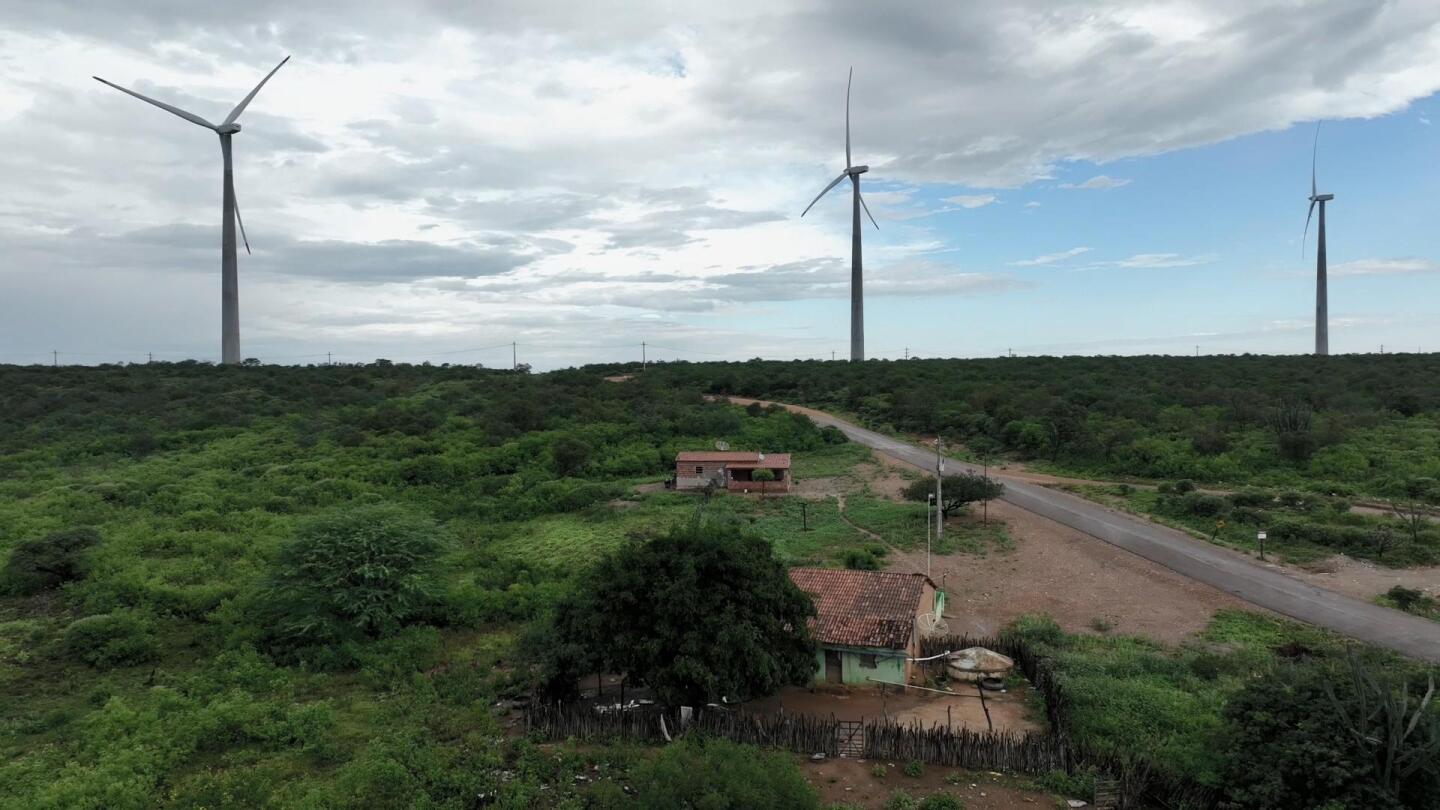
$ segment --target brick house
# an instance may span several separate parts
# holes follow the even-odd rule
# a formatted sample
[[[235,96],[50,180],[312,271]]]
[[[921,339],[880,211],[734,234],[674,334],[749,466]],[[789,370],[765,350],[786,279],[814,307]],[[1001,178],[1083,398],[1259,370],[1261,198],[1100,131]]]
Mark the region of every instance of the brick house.
[[[789,492],[793,481],[790,454],[735,451],[685,451],[677,454],[675,465],[675,488],[679,490],[700,489],[710,486],[740,492]],[[774,478],[770,481],[754,480],[758,470],[768,470]]]
[[[910,660],[920,656],[920,640],[933,624],[933,618],[943,616],[946,595],[924,574],[817,568],[793,568],[788,572],[792,581],[812,597],[818,614],[808,624],[819,646],[814,683],[867,685],[873,681],[908,683],[922,678],[921,669]]]

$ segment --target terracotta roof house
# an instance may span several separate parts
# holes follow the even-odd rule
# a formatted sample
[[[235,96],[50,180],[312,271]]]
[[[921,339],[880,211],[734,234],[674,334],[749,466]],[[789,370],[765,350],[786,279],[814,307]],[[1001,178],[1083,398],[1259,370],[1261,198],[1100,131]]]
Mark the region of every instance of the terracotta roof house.
[[[737,451],[684,451],[677,454],[675,470],[675,488],[679,490],[707,488],[711,486],[739,492],[790,492],[792,481],[790,454]]]
[[[788,572],[792,581],[812,597],[818,614],[809,624],[818,645],[816,684],[866,684],[872,681],[907,683],[921,671],[909,660],[920,656],[920,639],[944,612],[945,593],[923,574],[796,567]]]

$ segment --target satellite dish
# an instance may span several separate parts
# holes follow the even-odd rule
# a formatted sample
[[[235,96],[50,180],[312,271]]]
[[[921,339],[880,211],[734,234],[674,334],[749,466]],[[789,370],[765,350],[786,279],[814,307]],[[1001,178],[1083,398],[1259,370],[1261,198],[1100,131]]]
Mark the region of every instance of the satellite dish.
[[[714,447],[719,451],[727,451],[731,448],[727,441],[722,440],[718,440],[714,442]]]

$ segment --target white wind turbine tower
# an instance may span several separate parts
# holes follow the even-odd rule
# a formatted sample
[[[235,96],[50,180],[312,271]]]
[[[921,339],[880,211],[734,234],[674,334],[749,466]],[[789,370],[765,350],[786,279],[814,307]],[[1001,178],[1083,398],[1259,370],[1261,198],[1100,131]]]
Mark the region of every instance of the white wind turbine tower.
[[[1310,202],[1302,243],[1302,256],[1311,218],[1318,203],[1319,208],[1316,281],[1315,350],[1317,356],[1328,356],[1328,298],[1325,203],[1334,199],[1334,194],[1317,194],[1316,169],[1316,158],[1318,154],[1318,139],[1320,124],[1317,122],[1314,144],[1312,148],[1312,190],[1309,198]]]
[[[218,134],[223,158],[222,225],[222,362],[226,364],[239,364],[240,358],[236,232],[237,223],[248,254],[250,250],[238,209],[233,181],[231,140],[233,135],[242,129],[237,119],[263,86],[289,60],[288,55],[246,96],[239,102],[222,123],[217,125],[189,112],[145,96],[95,76],[96,80]]]
[[[850,106],[850,91],[853,74],[852,66],[847,83],[845,141],[846,169],[825,187],[802,213],[802,217],[827,193],[848,176],[852,183],[852,262],[851,295],[851,361],[865,360],[864,346],[863,285],[861,236],[862,230],[860,214],[862,208],[878,231],[878,226],[861,197],[859,176],[868,171],[868,165],[852,166],[851,155],[849,110]]]

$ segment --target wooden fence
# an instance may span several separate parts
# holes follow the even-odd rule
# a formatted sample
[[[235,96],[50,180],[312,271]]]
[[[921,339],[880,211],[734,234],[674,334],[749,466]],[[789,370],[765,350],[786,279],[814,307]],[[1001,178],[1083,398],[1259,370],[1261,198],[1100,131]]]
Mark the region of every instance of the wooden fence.
[[[1008,656],[1044,700],[1050,731],[1025,733],[955,730],[946,726],[870,721],[864,727],[864,757],[885,761],[916,760],[939,766],[1040,775],[1057,770],[1073,775],[1090,770],[1116,787],[1119,807],[1151,806],[1213,810],[1220,801],[1216,791],[1156,768],[1147,758],[1094,750],[1073,742],[1068,735],[1070,702],[1049,660],[1028,646],[1021,637],[1006,633],[991,637],[937,636],[922,640],[922,658],[979,645]],[[525,712],[525,730],[549,739],[659,741],[685,734],[719,737],[746,744],[807,754],[822,753],[831,758],[839,754],[840,720],[810,716],[785,714],[763,715],[732,709],[696,708],[683,724],[680,708],[643,707],[627,711],[600,712],[585,704],[534,704]]]

